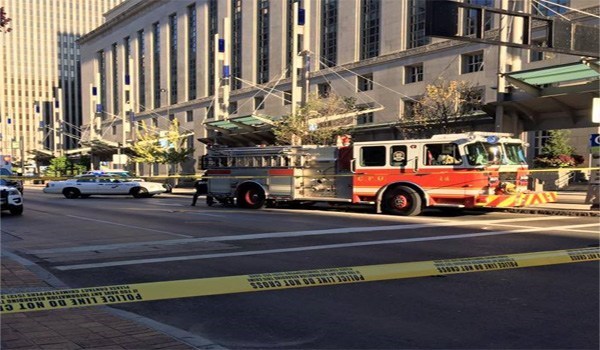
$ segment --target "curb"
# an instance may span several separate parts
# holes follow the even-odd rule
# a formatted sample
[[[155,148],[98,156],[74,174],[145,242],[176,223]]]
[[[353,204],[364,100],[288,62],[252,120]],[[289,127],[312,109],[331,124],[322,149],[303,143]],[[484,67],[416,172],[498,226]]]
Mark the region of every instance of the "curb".
[[[588,210],[590,211],[579,210],[557,209],[535,208],[509,208],[501,210],[503,211],[511,213],[531,214],[546,215],[555,215],[583,217],[600,217],[600,211],[596,211]]]

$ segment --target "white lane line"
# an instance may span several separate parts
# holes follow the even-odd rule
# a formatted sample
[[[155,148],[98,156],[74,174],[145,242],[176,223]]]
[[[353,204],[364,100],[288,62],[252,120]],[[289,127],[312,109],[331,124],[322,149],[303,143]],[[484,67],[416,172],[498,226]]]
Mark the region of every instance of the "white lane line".
[[[598,229],[594,230],[588,230],[568,229],[562,229],[559,231],[569,232],[586,233],[598,235],[599,231]],[[494,224],[490,224],[490,226],[497,226],[513,228],[527,228],[532,226],[516,225],[506,224],[496,223],[492,223]],[[487,227],[482,227],[482,229],[487,229]]]
[[[386,240],[363,242],[358,242],[322,245],[264,250],[197,255],[156,258],[118,261],[100,263],[82,264],[55,266],[55,268],[62,271],[71,270],[76,270],[120,266],[181,261],[246,256],[296,252],[355,247],[394,244],[447,240],[482,237],[518,233],[522,233],[539,231],[541,228],[535,227],[533,228],[504,231],[499,231],[479,233],[472,233],[453,235],[426,237],[398,239],[394,240]],[[578,225],[563,226],[551,228],[550,230],[596,226],[598,224],[582,224]]]
[[[362,233],[382,231],[405,230],[436,227],[463,226],[484,224],[491,225],[509,222],[531,221],[531,218],[521,218],[517,219],[499,219],[486,221],[478,220],[459,222],[447,220],[446,222],[425,224],[413,224],[382,226],[358,227],[316,230],[262,233],[226,236],[219,236],[200,238],[138,242],[97,245],[60,248],[54,248],[28,251],[28,253],[35,254],[42,254],[65,253],[108,250],[142,246],[173,245],[203,242],[217,242],[236,241],[260,239],[273,238],[282,238],[319,235],[336,234]],[[569,217],[553,216],[545,218],[548,220],[564,220]]]
[[[175,233],[167,231],[158,230],[154,229],[131,225],[122,224],[110,221],[101,220],[78,216],[72,215],[65,215],[65,216],[79,219],[107,224],[130,228],[138,230],[154,232],[180,237],[194,237],[190,235],[188,235]]]

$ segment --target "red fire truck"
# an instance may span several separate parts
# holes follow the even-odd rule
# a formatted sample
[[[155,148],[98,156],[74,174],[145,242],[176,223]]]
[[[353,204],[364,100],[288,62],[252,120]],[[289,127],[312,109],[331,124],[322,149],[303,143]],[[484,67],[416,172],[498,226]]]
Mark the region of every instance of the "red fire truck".
[[[208,186],[207,203],[211,205],[216,202],[254,209],[283,202],[290,203],[312,203],[316,202],[370,204],[375,206],[378,212],[400,215],[419,215],[425,207],[460,208],[491,207],[517,207],[556,201],[556,192],[533,192],[528,190],[529,173],[521,140],[504,133],[471,132],[458,134],[436,135],[429,139],[357,142],[349,146],[277,146],[232,148],[215,146],[209,149],[203,161]]]

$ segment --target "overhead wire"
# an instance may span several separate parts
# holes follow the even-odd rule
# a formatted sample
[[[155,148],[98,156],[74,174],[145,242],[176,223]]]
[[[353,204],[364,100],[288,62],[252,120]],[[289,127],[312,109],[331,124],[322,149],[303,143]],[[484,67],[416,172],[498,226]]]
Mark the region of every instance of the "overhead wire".
[[[600,18],[600,16],[592,13],[587,12],[574,8],[555,2],[554,2],[547,0],[539,0],[537,1],[541,1],[545,3],[551,4],[558,7],[566,9],[570,11],[572,11],[587,15],[592,17],[599,18]]]

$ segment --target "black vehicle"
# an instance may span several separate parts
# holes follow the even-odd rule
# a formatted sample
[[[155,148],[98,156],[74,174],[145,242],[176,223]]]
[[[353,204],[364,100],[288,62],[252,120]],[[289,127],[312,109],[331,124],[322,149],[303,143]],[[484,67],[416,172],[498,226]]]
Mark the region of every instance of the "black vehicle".
[[[18,188],[19,192],[23,193],[23,181],[21,180],[17,180],[10,178],[4,178],[5,177],[13,177],[17,176],[15,175],[9,170],[5,168],[0,168],[0,175],[1,175],[6,182],[6,186]]]

